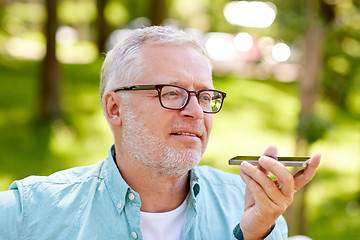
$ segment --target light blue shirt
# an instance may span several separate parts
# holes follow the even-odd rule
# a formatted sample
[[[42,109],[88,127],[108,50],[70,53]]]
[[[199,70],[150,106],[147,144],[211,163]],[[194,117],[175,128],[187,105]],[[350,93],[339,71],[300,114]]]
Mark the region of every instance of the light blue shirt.
[[[123,179],[114,161],[114,147],[112,147],[106,160],[101,161],[92,166],[78,167],[58,172],[46,177],[32,176],[13,183],[8,191],[0,192],[0,240],[11,240],[43,240],[102,239],[106,240],[117,239],[123,240],[130,239],[143,239],[140,230],[140,209],[141,203],[139,194],[132,190]],[[195,240],[200,239],[211,240],[236,239],[239,232],[239,222],[244,210],[244,196],[245,184],[238,175],[223,172],[207,166],[193,168],[190,173],[190,189],[187,199],[186,221],[183,233],[183,239]],[[287,239],[287,224],[281,216],[277,221],[275,227],[266,239]]]

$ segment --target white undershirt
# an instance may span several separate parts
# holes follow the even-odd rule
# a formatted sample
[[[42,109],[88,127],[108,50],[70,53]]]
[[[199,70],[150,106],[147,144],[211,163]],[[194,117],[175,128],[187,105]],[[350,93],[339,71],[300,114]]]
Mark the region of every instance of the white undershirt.
[[[158,213],[140,212],[140,227],[142,235],[144,240],[182,240],[182,234],[186,217],[187,200],[185,200],[179,207],[173,210],[168,212]]]

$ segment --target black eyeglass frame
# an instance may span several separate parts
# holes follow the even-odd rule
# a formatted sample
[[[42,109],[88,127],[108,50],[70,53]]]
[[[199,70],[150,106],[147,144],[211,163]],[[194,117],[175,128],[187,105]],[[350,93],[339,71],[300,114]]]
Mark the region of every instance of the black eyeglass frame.
[[[158,84],[154,85],[136,85],[117,88],[117,89],[113,90],[115,93],[121,91],[125,91],[146,90],[156,90],[158,91],[158,95],[159,101],[162,107],[166,109],[176,110],[180,110],[185,108],[189,102],[190,101],[190,97],[192,93],[195,94],[199,104],[199,96],[201,92],[210,91],[216,92],[220,94],[222,99],[221,104],[219,108],[216,112],[211,112],[203,110],[203,112],[209,114],[213,114],[218,113],[221,109],[223,105],[223,102],[226,96],[226,93],[222,91],[218,90],[210,89],[204,89],[197,91],[192,91],[180,86],[171,84]],[[186,102],[184,102],[182,106],[178,108],[172,108],[164,106],[161,99],[161,92],[162,88],[167,86],[180,88],[186,91],[188,95]]]

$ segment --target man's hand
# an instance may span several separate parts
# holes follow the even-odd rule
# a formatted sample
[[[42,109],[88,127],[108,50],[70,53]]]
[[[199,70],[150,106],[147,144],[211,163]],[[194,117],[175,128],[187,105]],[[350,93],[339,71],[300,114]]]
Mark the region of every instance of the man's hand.
[[[268,233],[277,218],[292,204],[294,193],[309,182],[314,176],[320,162],[321,154],[315,154],[308,163],[307,167],[293,175],[289,172],[283,164],[275,160],[277,157],[277,147],[271,146],[266,149],[263,155],[259,160],[260,167],[256,167],[246,162],[241,163],[240,175],[247,185],[245,196],[245,210],[242,218],[240,222],[241,229],[246,240],[255,239],[263,239]],[[268,176],[271,172],[277,179],[273,180]]]

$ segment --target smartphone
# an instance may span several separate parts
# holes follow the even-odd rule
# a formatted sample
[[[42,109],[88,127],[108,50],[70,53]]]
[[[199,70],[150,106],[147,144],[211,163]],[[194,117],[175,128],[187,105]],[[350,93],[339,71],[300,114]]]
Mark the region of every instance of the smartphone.
[[[278,157],[278,161],[288,167],[306,167],[308,162],[310,159],[310,157]],[[239,165],[244,161],[246,161],[254,165],[259,166],[258,159],[262,156],[237,156],[229,160],[229,165]]]

